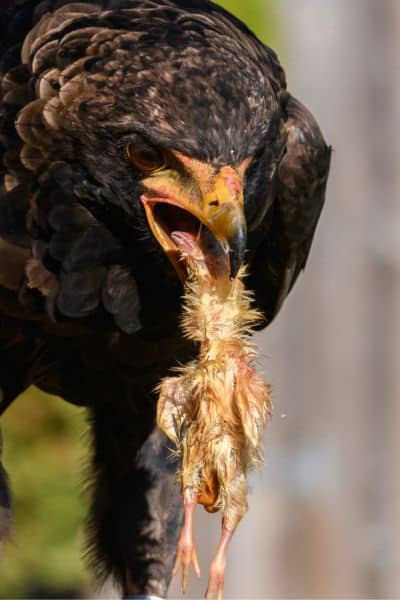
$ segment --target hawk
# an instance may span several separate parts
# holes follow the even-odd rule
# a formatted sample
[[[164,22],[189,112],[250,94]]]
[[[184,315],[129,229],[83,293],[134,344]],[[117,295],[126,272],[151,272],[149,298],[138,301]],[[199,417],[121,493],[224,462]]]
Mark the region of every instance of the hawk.
[[[304,268],[323,204],[331,153],[312,114],[287,90],[285,75],[275,52],[259,41],[245,25],[217,5],[205,0],[3,0],[0,7],[0,137],[2,160],[0,166],[0,414],[31,384],[87,409],[92,433],[91,505],[88,520],[88,550],[98,577],[114,576],[125,595],[146,594],[166,596],[182,521],[182,506],[176,480],[177,463],[170,456],[170,441],[156,426],[157,395],[155,389],[175,365],[187,363],[198,355],[198,341],[182,334],[180,327],[183,288],[188,279],[191,241],[195,240],[211,282],[222,275],[231,283],[240,280],[243,261],[247,266],[245,309],[264,315],[259,327],[269,325]],[[5,471],[0,464],[0,537],[10,533],[10,499]]]

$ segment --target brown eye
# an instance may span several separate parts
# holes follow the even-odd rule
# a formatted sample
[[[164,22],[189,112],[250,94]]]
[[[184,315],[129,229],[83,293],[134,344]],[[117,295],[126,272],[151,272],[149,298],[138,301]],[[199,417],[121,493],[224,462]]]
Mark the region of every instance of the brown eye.
[[[128,144],[125,148],[126,154],[128,158],[135,168],[144,173],[152,173],[161,170],[166,166],[166,162],[164,154],[160,149],[152,146],[142,146],[139,148],[135,148],[132,144]]]

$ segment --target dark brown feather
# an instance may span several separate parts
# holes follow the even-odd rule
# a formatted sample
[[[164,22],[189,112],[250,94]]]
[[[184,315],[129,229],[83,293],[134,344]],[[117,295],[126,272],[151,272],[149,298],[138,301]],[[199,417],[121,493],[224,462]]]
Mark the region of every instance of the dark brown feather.
[[[330,164],[331,148],[326,145],[318,125],[309,111],[297,100],[290,96],[287,105],[287,119],[282,126],[282,134],[284,141],[284,150],[276,171],[276,179],[273,185],[273,201],[260,229],[264,233],[261,242],[254,252],[252,260],[249,281],[250,287],[255,290],[257,306],[264,312],[267,324],[275,317],[300,273],[305,267],[316,227],[325,199],[325,193]]]

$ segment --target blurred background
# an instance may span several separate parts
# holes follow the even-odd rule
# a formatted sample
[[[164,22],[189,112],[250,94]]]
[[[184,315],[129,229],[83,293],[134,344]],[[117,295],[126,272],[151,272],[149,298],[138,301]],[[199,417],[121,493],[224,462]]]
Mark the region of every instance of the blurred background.
[[[327,200],[306,269],[274,324],[256,338],[264,355],[262,368],[273,386],[274,416],[266,431],[266,461],[262,472],[251,475],[250,511],[239,528],[230,551],[225,592],[227,598],[400,598],[400,465],[400,164],[400,1],[394,0],[225,0],[219,2],[243,19],[264,41],[276,50],[286,71],[290,90],[312,110],[334,151]],[[87,597],[93,588],[80,557],[84,503],[79,494],[82,465],[85,461],[85,412],[32,389],[10,408],[2,420],[5,443],[4,463],[10,472],[15,504],[15,544],[4,548],[0,584],[0,598],[37,597]],[[203,574],[201,584],[193,579],[187,597],[195,598],[203,596],[207,569],[219,535],[220,518],[198,511],[197,530]],[[170,597],[181,597],[176,581],[171,588]],[[111,589],[102,596],[112,597]]]

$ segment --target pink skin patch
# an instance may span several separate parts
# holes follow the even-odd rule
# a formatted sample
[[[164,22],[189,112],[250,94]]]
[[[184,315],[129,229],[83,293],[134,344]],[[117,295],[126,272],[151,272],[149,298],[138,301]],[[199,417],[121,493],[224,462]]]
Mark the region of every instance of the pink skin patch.
[[[202,254],[199,246],[198,241],[194,236],[189,233],[182,231],[175,231],[170,234],[171,240],[184,252],[188,255],[194,257],[195,253]]]
[[[170,234],[171,239],[181,251],[183,255],[191,258],[191,260],[195,262],[199,270],[204,272],[209,270],[206,259],[199,245],[199,240],[191,234],[187,232],[181,231],[175,231]]]
[[[223,167],[221,170],[225,184],[232,196],[235,197],[241,193],[242,189],[241,181],[238,177],[238,174],[230,167]]]
[[[229,254],[225,252],[220,243],[216,242],[213,248],[213,252],[205,251],[202,241],[202,225],[196,236],[188,232],[182,231],[173,231],[170,235],[171,239],[182,252],[185,255],[195,262],[200,272],[206,273],[215,278],[229,274]]]

